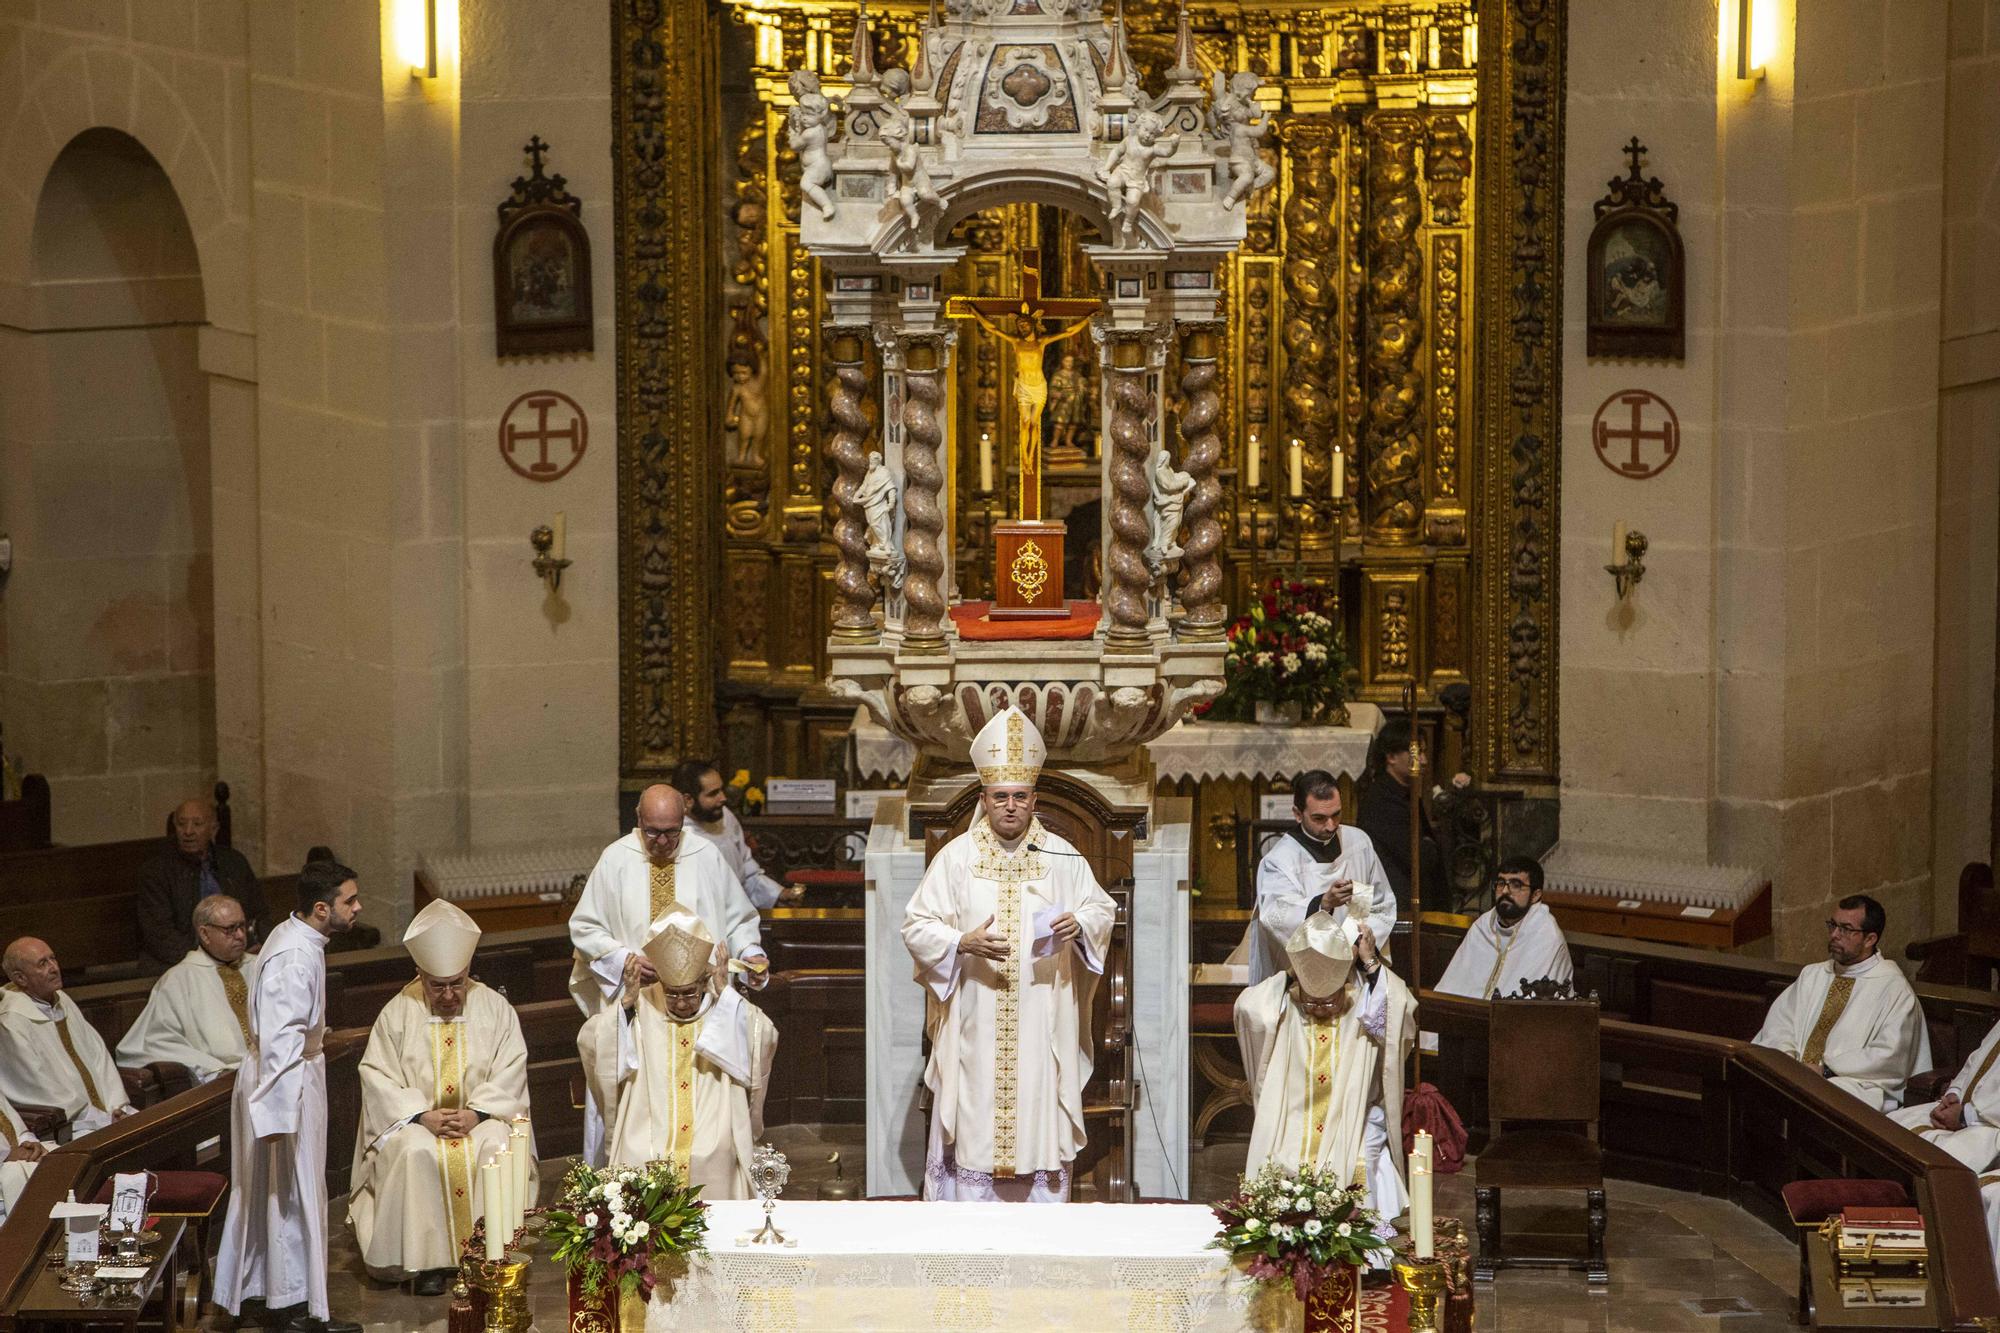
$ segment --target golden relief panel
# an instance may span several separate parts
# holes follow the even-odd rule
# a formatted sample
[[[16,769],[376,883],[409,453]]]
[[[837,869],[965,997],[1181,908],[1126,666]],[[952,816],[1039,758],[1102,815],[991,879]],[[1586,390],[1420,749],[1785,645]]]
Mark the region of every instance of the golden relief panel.
[[[1413,679],[1427,700],[1453,680],[1475,684],[1475,771],[1532,786],[1555,776],[1555,538],[1562,0],[1351,0],[1314,6],[1253,2],[1191,5],[1197,56],[1208,70],[1255,70],[1279,131],[1263,143],[1279,185],[1250,199],[1247,243],[1224,264],[1216,370],[1195,377],[1217,398],[1217,521],[1229,604],[1275,573],[1338,580],[1362,697],[1390,701]],[[713,704],[674,676],[702,661],[720,661],[721,691],[738,704],[844,712],[815,694],[834,620],[855,621],[880,588],[830,583],[837,550],[855,544],[831,498],[883,442],[879,358],[834,357],[817,262],[797,244],[798,162],[785,144],[790,70],[816,69],[829,98],[842,97],[857,8],[846,0],[713,0],[702,23],[658,0],[612,0],[618,28],[621,477],[649,498],[624,513],[622,682],[627,777],[714,736]],[[992,595],[992,521],[1008,512],[1014,475],[1011,366],[986,332],[967,326],[923,392],[949,433],[934,461],[940,504],[922,526],[919,599],[929,606],[931,573],[963,598]],[[1017,290],[1017,251],[1038,248],[1051,294],[1087,295],[1095,279],[1079,220],[1051,209],[1016,204],[961,223],[967,254],[945,286],[948,294],[1005,295]],[[1174,59],[1169,0],[1126,0],[1131,57],[1148,89]],[[1098,503],[1094,412],[1072,434],[1085,462],[1049,461],[1052,517]],[[906,65],[927,4],[893,0],[868,7],[878,69]],[[1036,61],[994,55],[997,97],[1060,115],[1060,89],[1035,87]],[[754,579],[764,594],[728,608],[757,622],[724,630],[686,585],[746,591]],[[716,543],[680,541],[697,523],[665,501],[717,493]],[[1069,596],[1095,592],[1094,531],[1070,541]],[[631,410],[668,381],[709,393],[666,414]],[[692,129],[729,136],[718,181],[688,143]],[[1102,401],[1094,356],[1078,357],[1085,403]],[[1346,451],[1347,496],[1332,496],[1334,446]],[[1289,448],[1301,442],[1300,495],[1290,495]],[[1163,371],[1169,386],[1188,382],[1175,346]],[[707,218],[675,209],[702,190]],[[1187,446],[1170,420],[1166,438],[1178,461]]]

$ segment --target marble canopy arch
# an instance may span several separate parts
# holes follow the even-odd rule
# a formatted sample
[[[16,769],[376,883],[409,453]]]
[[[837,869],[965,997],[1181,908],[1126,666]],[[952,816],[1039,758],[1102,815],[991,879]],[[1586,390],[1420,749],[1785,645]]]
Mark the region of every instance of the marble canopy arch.
[[[855,20],[848,0],[715,0],[710,5],[614,0],[620,483],[621,775],[628,788],[666,771],[678,757],[757,739],[768,772],[812,771],[842,715],[819,698],[833,559],[828,465],[821,448],[834,369],[820,338],[825,301],[817,264],[797,246],[796,164],[784,147],[782,73],[810,64],[839,95]],[[1354,600],[1382,641],[1361,643],[1377,691],[1399,693],[1391,664],[1416,661],[1423,696],[1458,678],[1475,692],[1467,764],[1479,777],[1553,797],[1557,776],[1557,658],[1563,47],[1568,0],[1418,0],[1406,8],[1356,0],[1315,10],[1241,0],[1193,8],[1203,65],[1260,68],[1298,130],[1279,152],[1287,173],[1321,170],[1328,217],[1350,204],[1390,218],[1410,172],[1453,157],[1456,132],[1456,171],[1421,180],[1425,203],[1449,197],[1462,224],[1450,292],[1426,281],[1424,308],[1399,314],[1434,329],[1447,319],[1465,328],[1449,373],[1457,509],[1442,525],[1364,514],[1376,571]],[[752,478],[732,474],[721,454],[724,363],[744,336],[735,306],[750,292],[772,410],[767,469]],[[1396,12],[1415,25],[1477,23],[1477,60],[1464,59],[1459,102],[1426,103],[1423,73],[1374,60],[1415,29],[1385,30]],[[1365,382],[1296,385],[1282,327],[1272,330],[1270,398],[1308,392],[1351,414],[1364,450],[1371,413],[1394,401]],[[908,67],[925,4],[870,5],[878,67]],[[1135,58],[1147,64],[1141,32],[1172,34],[1172,7],[1127,0]],[[1273,290],[1283,284],[1293,193],[1258,223],[1280,238],[1266,253]],[[1241,397],[1226,400],[1223,469],[1240,474]],[[1343,69],[1351,28],[1376,67]],[[1364,295],[1326,324],[1381,317]],[[725,39],[735,44],[729,107],[719,89]],[[1247,515],[1235,496],[1223,507],[1233,545]],[[1440,369],[1424,366],[1427,397]],[[701,147],[723,140],[722,161]]]

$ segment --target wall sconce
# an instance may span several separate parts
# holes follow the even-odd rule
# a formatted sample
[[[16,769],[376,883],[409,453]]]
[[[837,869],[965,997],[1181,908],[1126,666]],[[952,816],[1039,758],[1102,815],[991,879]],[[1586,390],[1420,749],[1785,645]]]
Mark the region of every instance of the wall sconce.
[[[535,573],[547,586],[551,595],[559,591],[563,571],[573,563],[564,556],[566,529],[566,514],[558,511],[554,526],[542,525],[532,531],[530,541],[536,555],[531,564]]]
[[[1778,27],[1778,0],[1737,0],[1736,51],[1736,75],[1739,80],[1754,81],[1763,79],[1766,65],[1776,50]]]
[[[1618,522],[1614,529],[1613,555],[1616,562],[1605,566],[1606,572],[1613,575],[1617,596],[1622,602],[1643,578],[1645,567],[1642,559],[1649,546],[1648,540],[1643,533],[1636,531],[1627,532],[1624,522]]]
[[[396,36],[398,57],[410,65],[412,79],[437,78],[439,73],[438,0],[394,0],[398,7],[396,14]]]

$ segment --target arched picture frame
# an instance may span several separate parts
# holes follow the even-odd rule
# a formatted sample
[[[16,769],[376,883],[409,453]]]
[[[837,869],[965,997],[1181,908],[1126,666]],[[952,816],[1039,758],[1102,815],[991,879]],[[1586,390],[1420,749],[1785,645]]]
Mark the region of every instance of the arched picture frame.
[[[533,160],[532,176],[514,180],[513,195],[498,206],[500,225],[493,251],[496,346],[498,356],[594,350],[589,236],[580,220],[581,201],[567,192],[564,176],[545,177],[541,159],[549,146],[535,136],[525,148]]]
[[[1640,164],[1646,148],[1634,137],[1624,150],[1632,159],[1629,177],[1612,179],[1609,193],[1594,206],[1597,218],[1587,248],[1587,354],[1593,356],[1685,358],[1685,264],[1683,244],[1677,230],[1677,205],[1666,200],[1662,181],[1642,178]]]

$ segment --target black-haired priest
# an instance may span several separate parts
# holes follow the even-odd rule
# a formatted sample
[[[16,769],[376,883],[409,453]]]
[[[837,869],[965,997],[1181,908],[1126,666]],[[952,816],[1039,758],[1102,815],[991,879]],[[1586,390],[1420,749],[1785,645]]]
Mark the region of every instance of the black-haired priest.
[[[956,1201],[1061,1202],[1070,1194],[1070,1164],[1086,1141],[1081,1096],[1093,1068],[1087,1019],[1117,909],[1078,851],[1035,819],[1035,786],[1046,752],[1042,737],[1024,713],[1012,707],[985,724],[972,743],[972,759],[983,789],[970,829],[937,851],[907,909],[902,935],[937,1012],[925,1082],[934,1096],[924,1188],[926,1199]]]

